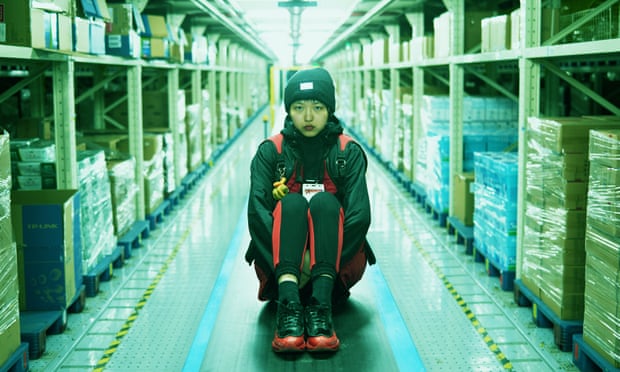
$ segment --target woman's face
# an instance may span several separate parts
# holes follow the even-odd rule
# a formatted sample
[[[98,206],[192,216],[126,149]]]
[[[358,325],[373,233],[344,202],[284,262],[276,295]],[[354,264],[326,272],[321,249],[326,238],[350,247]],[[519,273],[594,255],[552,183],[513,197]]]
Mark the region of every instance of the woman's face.
[[[316,100],[301,100],[291,103],[289,114],[295,127],[306,137],[314,137],[320,133],[326,126],[329,115],[327,108],[324,104]]]

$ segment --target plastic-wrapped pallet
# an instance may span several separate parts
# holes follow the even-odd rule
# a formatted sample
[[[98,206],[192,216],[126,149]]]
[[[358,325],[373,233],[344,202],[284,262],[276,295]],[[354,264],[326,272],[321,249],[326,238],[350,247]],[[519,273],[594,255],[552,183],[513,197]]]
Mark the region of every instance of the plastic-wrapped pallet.
[[[620,151],[620,130],[609,130],[591,131],[589,143],[590,176],[588,194],[587,223],[585,246],[586,252],[583,339],[616,368],[620,367],[620,315],[617,311],[620,307]]]
[[[202,163],[201,137],[202,127],[201,123],[200,106],[199,104],[194,104],[186,106],[186,119],[187,147],[187,166],[190,172],[196,170]]]
[[[77,151],[77,158],[80,204],[80,224],[82,240],[82,246],[83,274],[88,274],[98,263],[104,257],[112,253],[118,242],[114,232],[112,205],[109,179],[104,152],[100,150]]]
[[[516,265],[516,236],[518,161],[518,153],[510,152],[485,152],[475,153],[474,172],[475,176],[474,191],[474,239],[476,243],[477,250],[481,253],[498,269],[502,271],[515,271]]]
[[[521,281],[552,310],[561,320],[583,320],[584,300],[585,250],[585,237],[588,173],[588,136],[591,128],[612,128],[620,123],[616,120],[604,120],[600,118],[541,118],[533,117],[528,120],[526,155],[526,174],[525,217],[522,252],[523,252]]]
[[[113,209],[113,218],[115,234],[119,238],[128,231],[137,219],[136,201],[135,197],[138,191],[137,185],[135,181],[135,158],[132,156],[116,156],[113,158],[109,157],[106,161],[110,183],[111,197]]]
[[[424,96],[421,115],[422,123],[423,138],[418,140],[423,143],[417,148],[419,160],[421,148],[426,152],[424,157],[425,165],[416,164],[416,181],[425,187],[427,201],[436,212],[447,213],[449,206],[450,156],[450,131],[449,96]],[[510,151],[515,149],[518,140],[516,104],[509,100],[497,97],[466,97],[463,104],[463,172],[471,172],[474,167],[474,153],[492,151]]]
[[[16,248],[13,242],[10,199],[11,195],[11,169],[10,165],[9,136],[6,132],[0,132],[0,345],[0,366],[4,365],[10,355],[16,351],[20,344],[20,326]]]

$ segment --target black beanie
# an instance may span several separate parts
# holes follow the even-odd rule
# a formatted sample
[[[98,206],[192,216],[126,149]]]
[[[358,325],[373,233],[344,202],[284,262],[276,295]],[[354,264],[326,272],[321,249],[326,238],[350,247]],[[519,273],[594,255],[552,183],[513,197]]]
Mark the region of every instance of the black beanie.
[[[314,69],[301,70],[295,73],[289,80],[285,89],[284,100],[286,113],[288,113],[292,103],[299,100],[312,99],[317,100],[325,104],[330,114],[335,112],[335,91],[333,81],[328,71],[322,68],[312,68]]]

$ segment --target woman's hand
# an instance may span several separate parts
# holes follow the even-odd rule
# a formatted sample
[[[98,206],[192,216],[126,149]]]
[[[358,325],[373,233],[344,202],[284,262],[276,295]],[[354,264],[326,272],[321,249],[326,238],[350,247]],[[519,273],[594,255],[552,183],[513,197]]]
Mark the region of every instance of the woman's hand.
[[[273,183],[273,187],[272,193],[273,197],[275,200],[279,200],[283,198],[289,191],[288,187],[286,185],[286,179],[287,178],[283,177],[278,181]]]

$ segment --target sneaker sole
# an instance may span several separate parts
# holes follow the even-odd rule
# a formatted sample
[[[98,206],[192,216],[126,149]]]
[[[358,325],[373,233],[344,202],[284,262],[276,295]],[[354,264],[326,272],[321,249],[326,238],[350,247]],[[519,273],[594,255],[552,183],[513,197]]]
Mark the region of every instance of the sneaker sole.
[[[272,342],[272,347],[273,351],[277,353],[292,352],[303,352],[306,348],[306,344],[303,336],[288,336],[282,338],[275,336]]]
[[[306,349],[310,352],[334,352],[338,350],[340,343],[338,338],[335,333],[330,337],[322,336],[308,337],[306,343]]]

